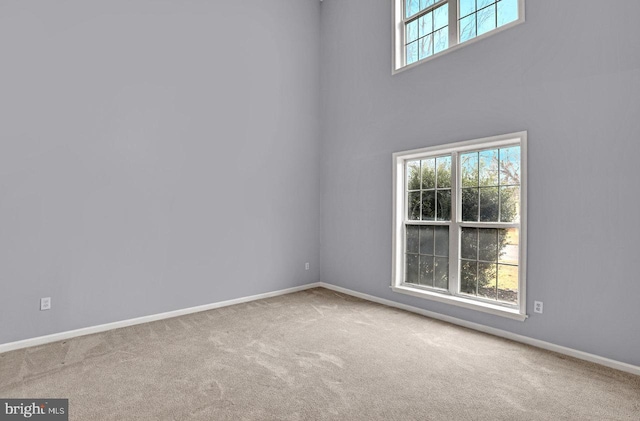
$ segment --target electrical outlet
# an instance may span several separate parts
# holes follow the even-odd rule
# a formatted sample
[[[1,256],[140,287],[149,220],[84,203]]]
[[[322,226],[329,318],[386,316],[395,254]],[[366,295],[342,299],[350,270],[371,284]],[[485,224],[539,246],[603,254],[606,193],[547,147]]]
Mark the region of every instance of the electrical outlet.
[[[310,269],[310,265],[307,261],[307,263],[305,263],[305,270],[309,270]]]
[[[534,312],[542,314],[543,312],[543,302],[539,301],[535,301],[534,304]]]
[[[41,298],[40,303],[40,310],[42,311],[51,309],[51,298],[49,297],[44,297],[46,298]]]

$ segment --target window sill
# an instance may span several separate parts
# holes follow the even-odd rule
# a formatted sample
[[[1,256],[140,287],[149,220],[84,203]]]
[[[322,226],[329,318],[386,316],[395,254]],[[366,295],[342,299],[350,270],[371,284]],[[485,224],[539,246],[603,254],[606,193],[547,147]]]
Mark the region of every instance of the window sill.
[[[395,292],[449,304],[474,310],[504,317],[520,321],[524,321],[528,316],[520,312],[518,309],[501,306],[456,296],[424,290],[407,286],[391,286],[391,289]]]

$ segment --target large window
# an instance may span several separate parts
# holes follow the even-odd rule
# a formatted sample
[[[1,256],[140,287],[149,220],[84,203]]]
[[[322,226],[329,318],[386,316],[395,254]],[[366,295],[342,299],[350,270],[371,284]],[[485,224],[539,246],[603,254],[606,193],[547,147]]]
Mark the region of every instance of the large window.
[[[525,318],[526,159],[526,132],[393,154],[394,170],[394,211],[393,290],[401,292],[472,308],[521,320]]]
[[[394,0],[395,46],[394,59],[394,71],[396,71],[482,37],[498,29],[504,29],[524,21],[524,0]]]

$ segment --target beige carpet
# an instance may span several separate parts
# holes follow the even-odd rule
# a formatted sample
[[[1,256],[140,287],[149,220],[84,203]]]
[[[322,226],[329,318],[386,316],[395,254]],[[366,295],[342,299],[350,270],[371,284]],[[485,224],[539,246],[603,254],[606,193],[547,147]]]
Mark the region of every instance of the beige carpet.
[[[80,420],[640,420],[640,377],[634,376],[412,314],[319,288],[292,294],[22,350],[0,354],[0,397],[70,398],[70,420]]]

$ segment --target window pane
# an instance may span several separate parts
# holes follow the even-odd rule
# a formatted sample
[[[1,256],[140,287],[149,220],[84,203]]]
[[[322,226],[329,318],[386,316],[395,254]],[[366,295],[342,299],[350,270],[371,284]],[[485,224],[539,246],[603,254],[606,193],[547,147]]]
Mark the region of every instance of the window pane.
[[[419,0],[405,0],[405,11],[406,17],[407,17],[411,16],[419,11]]]
[[[407,163],[407,190],[420,190],[420,161],[411,161]]]
[[[415,20],[406,25],[406,42],[407,44],[411,42],[416,40],[418,37],[418,22],[419,21]]]
[[[406,47],[406,60],[407,64],[411,64],[417,61],[418,57],[418,42],[416,41],[409,44]]]
[[[502,0],[497,3],[497,25],[501,26],[511,22],[517,20],[518,16],[518,0]]]
[[[441,29],[434,33],[434,54],[444,50],[448,48],[448,28],[446,27]]]
[[[419,226],[406,226],[406,253],[419,253]]]
[[[507,187],[500,187],[500,222],[519,222],[520,218],[520,187],[514,186]]]
[[[420,285],[431,286],[431,288],[434,284],[434,257],[430,256],[424,256],[420,255],[419,258],[420,269],[419,272],[419,281]]]
[[[461,43],[475,37],[476,35],[476,14],[471,15],[466,17],[460,20],[459,24],[460,32],[460,41]]]
[[[517,303],[517,295],[518,229],[491,229],[462,228],[461,233],[461,291],[467,293],[494,300],[500,300],[512,303]],[[474,289],[477,281],[477,291]]]
[[[500,185],[520,185],[520,146],[500,149]]]
[[[496,0],[477,0],[477,9],[481,9],[491,4],[496,2]]]
[[[433,11],[434,23],[434,28],[435,30],[446,27],[448,24],[448,8],[449,8],[448,4],[444,4],[444,5],[437,8]]]
[[[407,216],[409,220],[420,220],[421,210],[420,211],[421,195],[419,191],[417,192],[412,192],[408,193],[408,214]]]
[[[462,221],[478,221],[478,203],[479,189],[475,188],[466,188],[462,190]]]
[[[466,259],[477,260],[478,256],[477,250],[478,242],[478,233],[476,228],[462,228],[461,237],[461,258]]]
[[[477,273],[477,262],[463,261],[461,262],[460,287],[460,292],[468,294],[476,295]]]
[[[496,288],[497,282],[497,265],[494,263],[478,263],[478,296],[495,300],[497,299],[497,292]]]
[[[459,5],[460,9],[459,10],[459,15],[460,17],[464,17],[472,13],[476,10],[475,4],[475,0],[460,0]]]
[[[499,189],[496,187],[485,187],[480,189],[480,222],[498,222],[499,200]]]
[[[498,259],[499,263],[517,265],[519,261],[519,231],[515,228],[511,228],[509,229],[505,229],[499,230],[498,239],[499,248]]]
[[[406,254],[405,281],[407,283],[417,284],[419,280],[419,262],[417,254]]]
[[[499,168],[498,157],[498,150],[491,150],[481,151],[479,154],[479,182],[480,186],[498,186],[498,172]]]
[[[494,4],[483,9],[477,11],[477,34],[481,35],[492,30],[496,28],[496,8]],[[478,0],[479,4],[481,0]],[[480,7],[480,5],[477,6]]]
[[[435,263],[434,286],[437,288],[448,289],[449,258],[445,257],[435,257]]]
[[[433,32],[433,15],[431,11],[418,19],[419,32],[419,36],[422,37]]]
[[[460,155],[462,183],[462,187],[478,187],[478,153],[474,152]]]
[[[420,0],[420,10],[423,10],[428,7],[434,4],[435,4],[436,0]]]
[[[435,159],[421,160],[422,166],[422,189],[434,189],[435,187],[436,180],[435,163]]]
[[[422,191],[422,220],[435,220],[435,191]]]
[[[499,264],[498,267],[498,278],[497,282],[498,296],[498,300],[513,303],[517,303],[518,285],[518,266],[505,265]]]
[[[437,220],[442,221],[451,221],[451,190],[437,190]]]
[[[419,58],[421,60],[433,54],[433,42],[432,35],[428,35],[422,38],[421,38],[419,42],[420,42]]]
[[[479,246],[478,259],[483,261],[496,262],[498,257],[498,229],[479,229]]]
[[[421,226],[419,234],[419,245],[420,249],[419,250],[420,254],[425,255],[434,255],[434,227],[430,226]]]
[[[451,188],[451,159],[450,155],[445,157],[440,157],[436,159],[437,173],[437,188]]]
[[[435,255],[440,256],[449,256],[449,226],[435,226]]]

